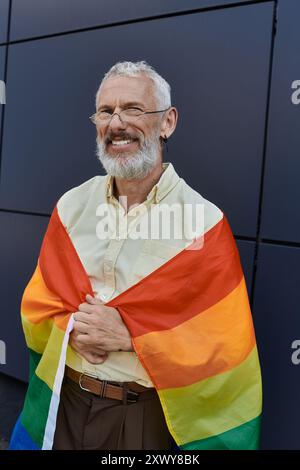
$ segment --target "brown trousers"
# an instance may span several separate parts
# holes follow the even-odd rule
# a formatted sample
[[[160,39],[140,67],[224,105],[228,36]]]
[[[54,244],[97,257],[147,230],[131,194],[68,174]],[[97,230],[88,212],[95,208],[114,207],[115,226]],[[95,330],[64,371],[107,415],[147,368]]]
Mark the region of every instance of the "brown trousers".
[[[102,398],[91,393],[83,390],[77,384],[65,376],[62,388],[53,447],[54,450],[138,450],[142,449],[163,450],[174,450],[176,445],[167,427],[158,395],[155,389],[150,389],[142,393],[136,403],[125,404],[118,400],[107,398]]]

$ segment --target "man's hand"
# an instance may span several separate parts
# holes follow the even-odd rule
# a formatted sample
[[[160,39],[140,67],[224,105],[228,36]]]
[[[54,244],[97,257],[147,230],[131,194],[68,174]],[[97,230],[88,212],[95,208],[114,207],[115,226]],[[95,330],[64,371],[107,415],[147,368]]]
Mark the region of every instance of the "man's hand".
[[[133,351],[130,334],[123,321],[117,309],[105,306],[101,300],[95,298],[88,294],[86,297],[87,302],[79,305],[79,310],[74,315],[74,329],[70,336],[70,343],[71,347],[85,358],[89,362],[93,364],[99,364],[104,362],[108,356],[107,352],[114,351]]]

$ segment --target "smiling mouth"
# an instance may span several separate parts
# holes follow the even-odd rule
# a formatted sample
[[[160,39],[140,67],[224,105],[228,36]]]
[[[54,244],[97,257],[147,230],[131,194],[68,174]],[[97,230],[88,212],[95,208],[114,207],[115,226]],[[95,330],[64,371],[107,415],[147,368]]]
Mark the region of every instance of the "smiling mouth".
[[[112,149],[115,150],[126,150],[134,146],[138,141],[138,139],[128,139],[116,140],[112,139],[114,140],[109,140],[107,145]]]

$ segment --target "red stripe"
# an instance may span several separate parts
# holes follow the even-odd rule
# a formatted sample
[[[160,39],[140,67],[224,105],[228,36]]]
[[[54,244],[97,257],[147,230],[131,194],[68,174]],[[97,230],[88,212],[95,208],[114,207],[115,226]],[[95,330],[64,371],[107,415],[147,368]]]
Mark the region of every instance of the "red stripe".
[[[117,307],[131,333],[135,337],[153,331],[167,330],[180,324],[207,309],[225,297],[239,284],[243,275],[238,250],[226,217],[225,217],[205,234],[203,248],[199,250],[184,250],[168,261],[155,271],[151,273],[129,289],[110,301],[106,305]]]
[[[47,287],[59,296],[68,312],[73,312],[78,310],[78,305],[85,301],[85,297],[87,293],[93,295],[92,286],[74,246],[61,221],[56,206],[52,213],[42,245],[39,260],[42,274]]]

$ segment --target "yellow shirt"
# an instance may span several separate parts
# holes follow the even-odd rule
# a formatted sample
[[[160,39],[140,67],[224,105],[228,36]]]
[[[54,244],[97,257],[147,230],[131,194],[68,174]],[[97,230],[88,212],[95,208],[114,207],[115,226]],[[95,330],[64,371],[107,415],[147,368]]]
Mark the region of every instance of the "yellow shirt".
[[[222,211],[187,185],[183,179],[179,177],[171,163],[163,163],[163,173],[142,204],[132,208],[126,213],[113,194],[113,178],[108,175],[104,176],[99,175],[68,191],[60,198],[57,204],[59,216],[67,231],[89,277],[95,297],[100,298],[106,303],[156,269],[192,242],[189,236],[180,238],[174,236],[169,239],[156,239],[130,238],[128,235],[137,229],[143,215],[151,213],[160,204],[183,206],[185,204],[201,204],[204,208],[204,232],[216,223],[216,218],[222,218]],[[148,387],[153,387],[152,381],[134,351],[126,351],[110,352],[105,362],[99,365],[90,364],[68,345],[66,364],[73,369],[95,376],[102,380],[121,381],[134,381]],[[105,219],[109,228],[104,235],[99,223]],[[118,225],[118,233],[113,233]]]

